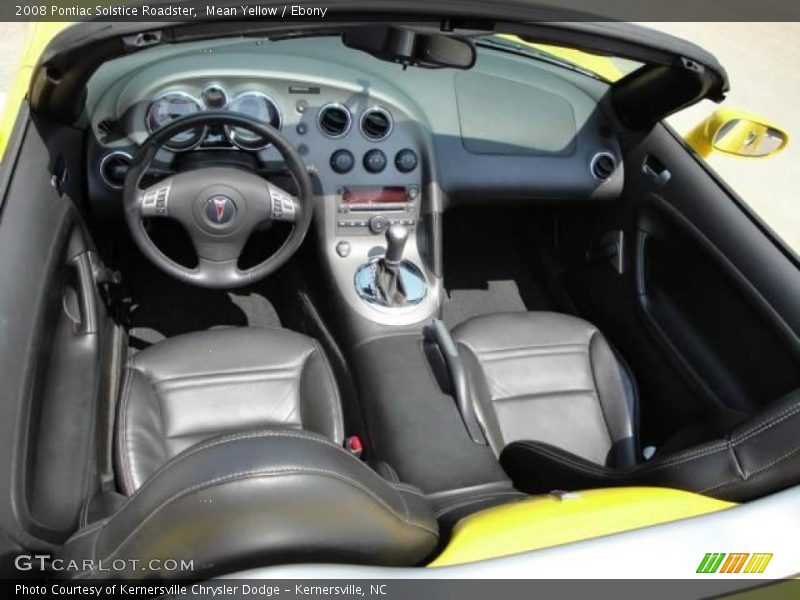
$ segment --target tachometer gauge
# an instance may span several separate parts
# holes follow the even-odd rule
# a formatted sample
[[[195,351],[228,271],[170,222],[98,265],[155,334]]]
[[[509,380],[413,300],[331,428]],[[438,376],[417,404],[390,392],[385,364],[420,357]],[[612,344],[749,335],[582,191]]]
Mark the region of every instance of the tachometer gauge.
[[[260,92],[252,91],[242,93],[233,98],[226,108],[229,111],[241,113],[270,125],[276,129],[281,129],[281,115],[275,103],[267,96]],[[226,127],[226,133],[231,143],[245,150],[258,150],[270,145],[260,136],[242,128]]]
[[[168,92],[158,97],[151,103],[147,113],[147,127],[149,132],[153,132],[172,121],[180,117],[202,111],[202,107],[198,100],[183,92]],[[189,129],[175,136],[165,144],[168,148],[179,151],[191,149],[201,142],[206,132],[206,127],[200,127]]]

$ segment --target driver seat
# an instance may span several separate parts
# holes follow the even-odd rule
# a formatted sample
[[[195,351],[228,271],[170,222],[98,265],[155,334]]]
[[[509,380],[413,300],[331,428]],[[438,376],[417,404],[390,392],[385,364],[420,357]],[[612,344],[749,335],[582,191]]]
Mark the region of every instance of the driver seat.
[[[408,567],[422,563],[438,545],[438,527],[427,498],[419,490],[396,481],[387,481],[343,448],[344,429],[339,393],[328,361],[316,340],[282,329],[237,328],[201,332],[169,338],[133,356],[125,370],[117,417],[115,458],[118,486],[128,498],[109,518],[85,526],[67,541],[58,557],[84,566],[78,577],[99,578],[204,578],[265,565],[298,562],[325,562]],[[152,570],[149,565],[164,565],[167,560],[177,567],[172,570]],[[121,565],[120,570],[101,568],[110,564]]]
[[[134,355],[125,370],[118,411],[115,447],[115,463],[119,489],[130,496],[166,462],[188,448],[215,436],[275,427],[316,432],[339,446],[344,442],[344,429],[339,392],[330,366],[318,342],[310,337],[285,329],[247,328],[229,328],[192,333],[169,338]]]

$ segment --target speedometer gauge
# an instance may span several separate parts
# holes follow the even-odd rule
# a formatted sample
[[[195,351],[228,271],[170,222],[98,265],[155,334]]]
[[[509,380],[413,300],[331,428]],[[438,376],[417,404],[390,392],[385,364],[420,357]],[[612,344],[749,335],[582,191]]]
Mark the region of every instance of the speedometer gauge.
[[[240,113],[270,125],[276,129],[281,129],[281,115],[275,103],[267,96],[260,92],[250,91],[238,95],[227,105],[226,110]],[[226,127],[226,133],[231,143],[245,150],[258,150],[267,146],[268,142],[260,136],[242,128]]]
[[[147,128],[151,133],[176,119],[202,110],[200,103],[190,95],[183,92],[168,92],[158,97],[151,103],[147,113]],[[174,150],[187,150],[192,148],[200,142],[205,134],[206,128],[201,126],[183,132],[170,139],[165,145]]]

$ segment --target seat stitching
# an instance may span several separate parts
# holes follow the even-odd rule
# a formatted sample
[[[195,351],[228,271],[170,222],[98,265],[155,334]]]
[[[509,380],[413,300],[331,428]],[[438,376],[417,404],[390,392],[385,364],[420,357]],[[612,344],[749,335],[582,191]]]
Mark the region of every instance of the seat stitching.
[[[523,442],[515,442],[530,452],[541,454],[548,458],[574,467],[581,471],[594,475],[605,476],[614,474],[611,470],[601,465],[597,465],[593,463],[585,464],[574,459],[570,456],[553,451],[543,446],[535,446],[529,443]]]
[[[609,442],[609,448],[606,452],[607,455],[612,452],[615,444],[614,433],[611,429],[609,422],[605,404],[602,399],[595,371],[595,365],[592,359],[592,345],[600,331],[594,330],[590,336],[587,346],[587,358],[588,368],[593,384],[593,396],[602,416]]]
[[[502,492],[496,492],[461,500],[441,507],[434,515],[437,519],[447,513],[458,508],[483,501],[508,495],[524,497],[527,495],[516,491],[504,491]]]
[[[771,428],[783,421],[800,412],[800,404],[798,404],[775,415],[748,430],[741,433],[734,438],[730,438],[733,444],[739,444],[762,432]]]
[[[137,490],[132,497],[138,495],[142,490],[146,489],[155,476],[162,471],[179,463],[202,451],[216,446],[247,439],[281,437],[302,439],[324,444],[340,450],[343,448],[326,439],[311,435],[306,431],[276,430],[261,430],[227,435],[219,438],[215,438],[192,446],[182,453],[177,455],[163,465]],[[357,463],[372,472],[367,466],[354,456],[346,452],[344,453]]]
[[[106,524],[107,520],[105,519],[93,524],[87,528],[79,532],[68,539],[64,544],[72,543],[73,541],[83,537],[99,529]]]
[[[760,467],[756,470],[750,472],[748,476],[745,480],[748,480],[764,471],[773,467],[781,462],[790,458],[794,455],[800,453],[800,447],[791,450],[782,455],[776,459],[767,464]]]
[[[121,550],[123,546],[163,509],[173,502],[196,491],[213,487],[222,483],[227,483],[259,477],[271,477],[304,474],[330,477],[353,486],[369,496],[375,501],[384,507],[391,514],[408,525],[424,530],[438,538],[438,532],[422,524],[413,522],[402,516],[384,500],[360,482],[336,472],[325,469],[314,469],[302,467],[284,467],[286,468],[243,471],[212,479],[208,481],[196,484],[174,494],[162,502],[145,517],[101,562],[109,562],[115,558]]]
[[[311,340],[316,350],[319,354],[323,364],[323,368],[328,377],[329,383],[334,391],[336,401],[333,404],[333,412],[335,413],[334,434],[334,439],[340,439],[344,437],[343,425],[344,421],[341,404],[341,397],[332,368],[318,340],[312,338]]]
[[[404,496],[402,491],[390,484],[390,486],[397,494],[402,504],[404,512],[404,520],[409,523],[410,520],[410,512],[408,507]]]
[[[248,377],[247,381],[259,380],[274,381],[281,381],[285,379],[291,379],[297,376],[297,369],[251,369],[247,371],[243,371],[211,373],[198,373],[194,375],[185,375],[181,377],[171,377],[168,379],[160,379],[156,380],[155,385],[159,387],[168,388],[176,387],[182,385],[188,387],[195,385],[203,385],[208,379],[235,379]],[[255,375],[261,377],[252,377]]]
[[[297,372],[302,363],[293,364],[269,367],[257,367],[241,369],[234,369],[222,371],[212,371],[167,377],[160,377],[156,379],[160,383],[194,379],[208,377],[216,377],[235,376],[256,373],[271,373],[283,371]]]
[[[704,494],[709,492],[714,491],[741,481],[741,479],[736,479],[734,480],[730,480],[701,490],[697,493]]]
[[[584,342],[580,341],[575,341],[577,342],[545,344],[536,344],[513,346],[498,348],[486,348],[476,352],[476,354],[488,354],[520,351],[557,348],[571,348],[584,350],[585,346]],[[466,340],[458,340],[461,342],[470,345]]]
[[[535,392],[504,396],[500,396],[492,399],[492,403],[499,403],[518,400],[533,399],[541,397],[552,396],[583,394],[589,393],[596,396],[595,390],[591,389],[570,389],[568,390],[559,390]]]
[[[570,350],[559,350],[547,352],[541,351],[537,348],[523,349],[499,349],[488,351],[483,351],[476,353],[479,358],[488,362],[493,362],[506,359],[520,359],[530,357],[566,356],[573,355],[584,355],[588,351],[582,346],[576,345],[572,345]]]
[[[416,488],[408,484],[405,484],[395,480],[392,484],[395,488],[420,497],[428,500],[428,495]]]
[[[122,445],[122,461],[123,479],[127,488],[126,491],[129,495],[135,491],[135,487],[133,483],[129,458],[130,447],[128,426],[129,418],[128,409],[129,403],[130,389],[134,373],[134,369],[130,364],[127,369],[125,382],[123,387],[122,402],[122,437],[121,441]]]

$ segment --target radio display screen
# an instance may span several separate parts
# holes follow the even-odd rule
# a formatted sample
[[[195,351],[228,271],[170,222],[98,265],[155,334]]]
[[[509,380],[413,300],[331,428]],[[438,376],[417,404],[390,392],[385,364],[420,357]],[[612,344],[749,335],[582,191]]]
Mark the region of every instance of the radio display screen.
[[[403,203],[407,201],[406,187],[400,186],[376,186],[370,187],[344,188],[342,196],[343,203],[351,205],[356,204],[374,204]]]

